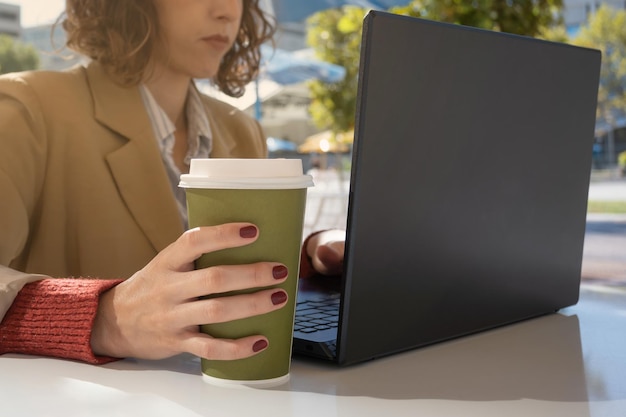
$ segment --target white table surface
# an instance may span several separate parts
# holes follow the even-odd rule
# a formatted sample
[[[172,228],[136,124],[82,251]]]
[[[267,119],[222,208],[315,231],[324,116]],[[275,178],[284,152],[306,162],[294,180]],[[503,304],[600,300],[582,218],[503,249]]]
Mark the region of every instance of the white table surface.
[[[555,314],[347,368],[339,368],[318,361],[294,358],[289,384],[274,389],[218,388],[204,383],[200,376],[199,359],[184,355],[162,361],[125,360],[102,366],[94,366],[70,361],[19,355],[0,355],[0,417],[75,416],[163,416],[176,417],[199,416],[381,416],[385,417],[408,416],[516,417],[559,416],[626,417],[626,287],[582,285],[580,303]]]

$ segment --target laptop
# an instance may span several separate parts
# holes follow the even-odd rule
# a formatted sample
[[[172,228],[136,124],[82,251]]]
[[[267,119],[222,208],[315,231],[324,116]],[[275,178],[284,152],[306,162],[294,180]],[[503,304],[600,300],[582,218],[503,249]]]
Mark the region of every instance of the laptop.
[[[344,271],[342,278],[300,279],[294,353],[326,359],[346,366],[555,312],[578,301],[601,56],[599,51],[525,37],[374,11],[365,17],[362,39],[348,214]],[[301,325],[303,313],[314,313],[309,325]],[[339,317],[333,322],[325,322],[335,311]]]

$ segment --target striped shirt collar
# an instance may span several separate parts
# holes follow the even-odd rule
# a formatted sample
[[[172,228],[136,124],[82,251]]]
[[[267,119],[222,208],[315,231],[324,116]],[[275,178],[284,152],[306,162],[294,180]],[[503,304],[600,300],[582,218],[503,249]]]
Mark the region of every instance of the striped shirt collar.
[[[188,91],[185,111],[189,124],[188,145],[188,152],[184,161],[188,164],[191,158],[207,158],[210,153],[212,145],[212,134],[207,114],[199,93],[192,82]],[[175,128],[174,124],[154,98],[150,91],[145,85],[141,85],[140,90],[146,109],[150,118],[155,135],[162,153],[166,152],[171,156],[173,145]]]
[[[173,161],[172,152],[175,139],[175,125],[154,98],[148,88],[144,85],[140,85],[140,92],[154,132],[163,160],[173,194],[177,202],[178,208],[184,227],[187,227],[187,219],[186,198],[184,190],[178,187],[181,172]],[[200,95],[194,84],[190,82],[185,108],[188,124],[188,151],[184,161],[188,166],[192,158],[208,158],[212,148],[212,134],[208,117]]]

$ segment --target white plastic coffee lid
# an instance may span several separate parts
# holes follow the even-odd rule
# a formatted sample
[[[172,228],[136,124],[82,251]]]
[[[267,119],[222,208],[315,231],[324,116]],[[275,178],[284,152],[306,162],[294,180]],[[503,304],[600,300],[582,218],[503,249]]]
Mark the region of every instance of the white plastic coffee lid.
[[[237,189],[290,189],[305,188],[313,186],[312,176],[303,174],[302,163],[301,159],[227,159],[209,158],[207,159],[192,159],[190,165],[190,173],[181,175],[179,187],[184,188]]]

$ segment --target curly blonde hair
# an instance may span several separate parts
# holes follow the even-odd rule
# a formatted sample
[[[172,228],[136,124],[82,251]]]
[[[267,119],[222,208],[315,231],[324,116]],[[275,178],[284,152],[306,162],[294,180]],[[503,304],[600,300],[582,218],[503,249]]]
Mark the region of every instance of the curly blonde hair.
[[[67,47],[102,64],[109,75],[122,85],[129,86],[137,85],[150,76],[153,70],[151,62],[155,45],[161,41],[159,29],[157,12],[152,0],[67,0],[65,13],[59,20],[67,35]],[[243,11],[240,29],[234,44],[224,57],[213,82],[225,93],[234,97],[242,96],[246,84],[253,80],[258,74],[260,63],[260,44],[272,39],[275,31],[275,22],[260,9],[259,0],[243,0]]]

